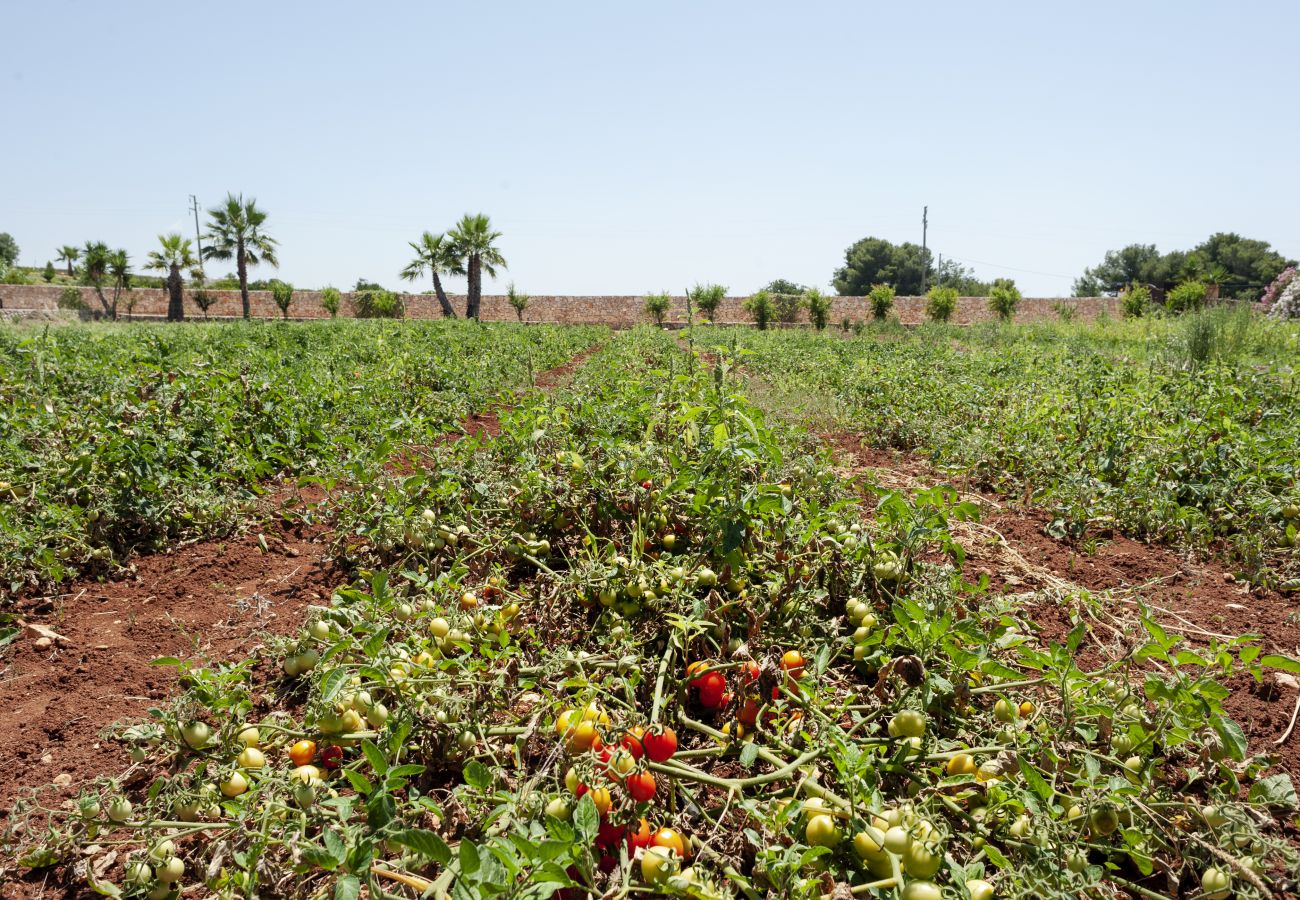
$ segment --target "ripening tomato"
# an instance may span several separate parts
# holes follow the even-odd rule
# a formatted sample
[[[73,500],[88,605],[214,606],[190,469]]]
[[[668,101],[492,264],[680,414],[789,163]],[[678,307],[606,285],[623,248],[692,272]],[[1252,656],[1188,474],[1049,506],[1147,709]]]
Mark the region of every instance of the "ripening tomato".
[[[583,721],[574,727],[568,739],[567,745],[570,753],[579,753],[593,748],[599,738],[595,725],[589,721]]]
[[[608,788],[598,787],[590,790],[591,796],[598,812],[603,816],[611,809],[613,802],[611,793]]]
[[[677,736],[672,728],[665,727],[658,730],[652,730],[645,734],[643,741],[646,755],[652,762],[661,763],[668,761],[676,752],[678,744]]]
[[[761,674],[761,668],[757,663],[751,660],[742,667],[743,678],[742,683],[747,685],[758,681]]]
[[[790,650],[783,654],[781,661],[781,667],[791,678],[796,679],[800,678],[804,674],[805,666],[805,660],[801,652],[797,650]]]
[[[702,678],[708,671],[708,663],[704,661],[691,662],[687,667],[686,672],[689,687],[698,687]]]
[[[643,771],[628,776],[626,780],[626,789],[634,801],[642,803],[648,802],[654,798],[657,786],[654,776],[651,772]]]
[[[341,763],[343,752],[341,746],[331,746],[323,749],[320,753],[320,757],[321,765],[330,769],[337,768]]]
[[[639,761],[645,753],[645,749],[644,742],[645,732],[643,728],[639,726],[634,726],[626,731],[622,737],[621,742],[622,747],[632,754],[633,758]]]
[[[711,671],[698,678],[696,682],[700,703],[705,709],[714,710],[720,709],[725,705],[726,683],[725,677],[719,672]]]
[[[620,781],[635,772],[637,761],[633,753],[625,748],[622,748],[611,754],[606,762],[608,774],[616,781]]]
[[[295,766],[302,766],[310,764],[315,757],[317,749],[316,742],[309,740],[300,740],[291,746],[288,752],[289,757]]]
[[[747,728],[751,728],[756,724],[760,710],[757,700],[751,697],[747,697],[743,702],[740,709],[737,714],[738,721]]]
[[[626,836],[629,857],[633,855],[637,849],[650,847],[654,836],[654,832],[646,818],[641,818],[639,824],[635,830],[628,828]]]
[[[656,832],[653,836],[651,842],[652,846],[668,848],[675,851],[680,859],[686,857],[686,843],[683,835],[671,828],[665,827]]]

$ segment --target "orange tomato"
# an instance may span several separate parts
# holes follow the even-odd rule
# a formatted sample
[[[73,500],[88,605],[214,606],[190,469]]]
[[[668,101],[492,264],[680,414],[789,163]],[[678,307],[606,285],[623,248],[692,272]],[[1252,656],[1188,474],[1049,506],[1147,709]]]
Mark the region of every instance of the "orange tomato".
[[[621,745],[631,753],[635,760],[640,760],[645,752],[644,742],[645,730],[640,726],[635,726],[626,730],[621,740]]]
[[[613,802],[611,793],[609,789],[604,787],[590,789],[590,794],[597,810],[602,816],[609,812]]]
[[[805,660],[801,652],[797,650],[791,650],[784,653],[781,660],[781,668],[792,678],[798,679],[804,674],[805,664]]]
[[[681,859],[686,857],[686,845],[684,837],[674,829],[665,827],[656,832],[652,838],[651,845],[673,849]]]
[[[570,752],[577,753],[592,749],[600,738],[594,724],[588,721],[582,721],[572,728],[568,738],[568,748]]]
[[[288,752],[289,757],[295,766],[302,766],[310,764],[314,760],[317,750],[317,746],[315,742],[310,740],[300,740],[291,746]]]

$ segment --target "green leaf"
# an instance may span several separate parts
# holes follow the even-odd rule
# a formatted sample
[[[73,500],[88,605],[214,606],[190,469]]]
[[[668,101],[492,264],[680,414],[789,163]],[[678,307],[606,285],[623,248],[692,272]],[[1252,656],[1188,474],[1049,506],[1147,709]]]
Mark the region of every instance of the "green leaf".
[[[464,838],[459,845],[458,854],[459,867],[463,875],[472,876],[479,870],[481,862],[479,850],[473,842]]]
[[[404,779],[413,777],[421,774],[425,771],[426,767],[418,764],[405,764],[389,770],[388,775],[388,779]]]
[[[739,761],[742,766],[747,769],[752,767],[757,758],[758,752],[758,746],[755,742],[744,743],[739,757]]]
[[[321,837],[325,849],[335,866],[341,865],[347,859],[347,848],[343,839],[335,830],[327,828],[323,830]]]
[[[355,875],[342,875],[336,883],[333,898],[336,900],[357,900],[360,896],[361,882]]]
[[[121,890],[113,882],[101,882],[96,879],[92,871],[88,867],[86,871],[87,884],[90,889],[96,893],[105,896],[113,898],[122,898]]]
[[[470,760],[464,768],[463,776],[467,785],[479,790],[487,789],[493,782],[491,771],[484,765],[476,760]]]
[[[385,792],[377,792],[370,797],[366,803],[367,819],[367,825],[373,831],[381,830],[396,818],[396,808],[392,796]]]
[[[451,851],[442,838],[436,833],[430,830],[418,828],[405,828],[392,833],[388,836],[389,840],[404,846],[444,866],[450,862],[452,857]]]
[[[1248,795],[1249,802],[1294,809],[1300,805],[1295,789],[1289,775],[1285,773],[1279,773],[1262,779],[1251,785]]]
[[[1248,747],[1247,739],[1242,729],[1234,722],[1226,717],[1214,717],[1213,726],[1223,742],[1224,747],[1232,758],[1237,761],[1244,761]]]
[[[1011,867],[1011,863],[1006,858],[995,846],[990,843],[985,845],[984,852],[991,863],[1001,869],[1007,869]]]
[[[573,814],[573,821],[580,842],[589,843],[596,837],[599,826],[599,814],[590,793],[586,793],[578,802]]]
[[[1260,664],[1265,667],[1278,669],[1287,672],[1295,674],[1300,674],[1300,661],[1294,659],[1286,656],[1272,654],[1263,656],[1259,660]]]
[[[364,755],[377,776],[383,778],[386,774],[388,770],[388,764],[383,754],[376,745],[367,739],[362,741],[361,748]]]
[[[374,790],[374,785],[370,780],[360,773],[350,768],[346,768],[342,770],[345,777],[356,792],[363,795],[370,795]]]
[[[344,667],[339,667],[330,671],[321,682],[321,698],[323,702],[329,702],[336,696],[350,677],[349,673]]]
[[[1035,767],[1022,756],[1018,756],[1017,761],[1027,784],[1044,803],[1052,797],[1052,789],[1039,773]]]

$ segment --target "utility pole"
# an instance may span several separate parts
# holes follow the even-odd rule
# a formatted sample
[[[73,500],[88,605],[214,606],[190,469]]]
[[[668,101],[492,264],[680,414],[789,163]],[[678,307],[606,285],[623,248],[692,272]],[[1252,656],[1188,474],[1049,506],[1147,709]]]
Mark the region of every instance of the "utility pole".
[[[194,215],[196,234],[196,238],[199,256],[199,269],[201,274],[204,274],[203,267],[203,257],[201,235],[199,221],[199,207],[196,195],[191,194],[189,197],[191,209]]]
[[[921,293],[924,294],[926,289],[926,277],[928,265],[927,239],[928,221],[928,206],[923,206],[923,229],[921,287]]]
[[[936,272],[937,284],[941,286],[942,284],[943,271],[942,266],[942,254],[939,254]]]

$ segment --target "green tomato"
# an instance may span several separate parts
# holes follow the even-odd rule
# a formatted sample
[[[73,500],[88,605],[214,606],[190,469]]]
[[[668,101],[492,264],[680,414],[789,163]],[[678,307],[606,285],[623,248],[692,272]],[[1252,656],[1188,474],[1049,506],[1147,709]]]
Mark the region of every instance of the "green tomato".
[[[672,850],[659,846],[651,846],[643,851],[640,866],[642,878],[649,885],[660,885],[665,883],[679,871],[679,862]]]
[[[840,834],[834,819],[829,815],[822,813],[810,817],[805,828],[805,837],[808,844],[812,846],[835,847],[840,842]]]
[[[1227,872],[1222,869],[1211,867],[1204,872],[1201,879],[1201,888],[1203,897],[1207,900],[1224,900],[1232,895],[1231,880]]]
[[[993,900],[995,893],[993,886],[988,882],[982,879],[970,879],[964,882],[966,889],[970,896],[970,900]]]
[[[174,855],[156,867],[154,871],[155,878],[162,884],[172,884],[178,881],[183,877],[185,870],[184,862]]]
[[[942,900],[942,891],[935,883],[925,880],[907,882],[900,896],[902,900]]]
[[[911,738],[921,738],[926,732],[927,720],[924,714],[915,710],[903,710],[892,717],[889,724],[890,735]]]
[[[905,871],[911,877],[921,879],[930,879],[938,872],[943,863],[943,850],[921,841],[913,841],[902,858],[902,864]]]

